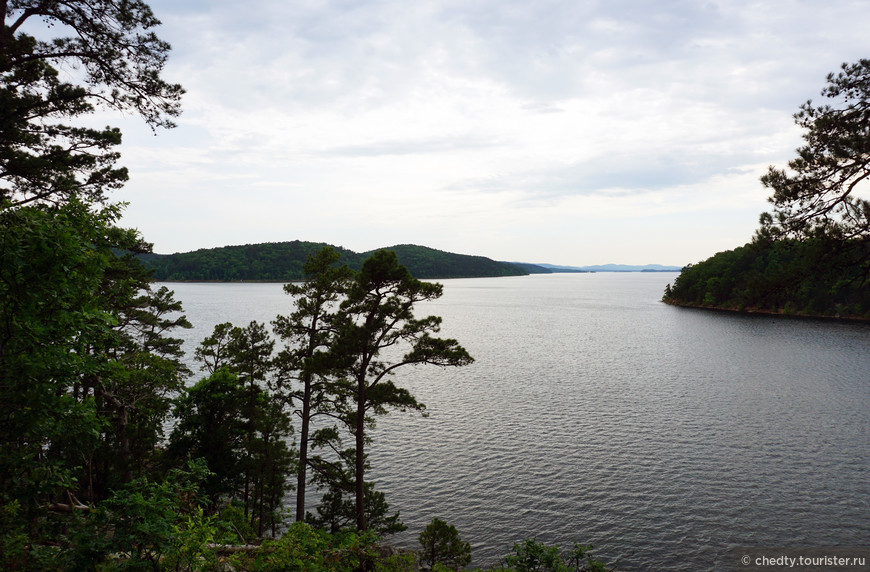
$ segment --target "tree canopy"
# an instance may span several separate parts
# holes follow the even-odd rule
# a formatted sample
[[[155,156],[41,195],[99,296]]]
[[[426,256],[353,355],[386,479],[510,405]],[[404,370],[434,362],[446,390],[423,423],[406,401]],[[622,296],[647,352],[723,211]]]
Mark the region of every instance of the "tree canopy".
[[[438,518],[434,518],[419,535],[418,540],[423,549],[420,555],[420,560],[431,569],[438,563],[453,570],[461,570],[472,561],[470,543],[462,541],[455,526],[450,525]]]
[[[0,202],[18,205],[45,202],[56,204],[74,195],[103,203],[107,191],[119,188],[127,179],[127,169],[114,166],[120,154],[114,149],[121,141],[121,132],[114,128],[97,129],[65,124],[69,119],[86,115],[101,107],[139,114],[151,128],[173,127],[172,118],[180,113],[181,86],[168,82],[161,77],[170,46],[155,34],[154,29],[160,23],[142,0],[2,0],[4,24],[0,32]],[[40,39],[25,30],[47,26],[58,35],[50,39]],[[58,70],[61,66],[74,72],[61,75]]]
[[[0,33],[0,338],[0,507],[4,516],[0,525],[1,560],[5,569],[46,569],[41,553],[55,545],[54,555],[73,553],[64,549],[84,538],[95,540],[97,517],[82,519],[78,513],[106,517],[106,529],[120,551],[124,514],[109,507],[125,502],[125,491],[151,489],[143,480],[155,479],[157,450],[174,397],[189,372],[181,361],[181,341],[171,336],[176,328],[191,327],[169,289],[152,287],[150,273],[130,253],[149,249],[138,232],[117,227],[122,207],[109,201],[107,192],[119,188],[127,178],[126,169],[116,166],[120,130],[84,128],[82,118],[100,108],[139,114],[152,128],[169,127],[180,110],[181,87],[161,78],[169,47],[152,32],[159,22],[141,0],[1,0],[3,23]],[[9,534],[27,539],[9,550]],[[84,560],[90,567],[101,557],[92,553]]]
[[[805,145],[797,149],[798,157],[788,163],[788,169],[770,167],[768,173],[762,177],[762,184],[773,191],[770,201],[774,204],[774,212],[762,214],[759,238],[803,238],[822,235],[842,239],[870,237],[870,203],[867,199],[870,186],[867,181],[870,176],[870,60],[862,59],[852,64],[844,63],[840,72],[827,75],[827,85],[820,93],[830,101],[819,106],[808,100],[794,116],[796,124],[804,130]]]
[[[274,330],[285,342],[285,347],[278,355],[275,362],[279,371],[276,383],[283,397],[297,404],[296,415],[300,421],[299,450],[299,464],[297,482],[296,521],[305,520],[305,498],[309,464],[317,466],[319,458],[309,458],[309,445],[322,440],[323,435],[338,431],[330,426],[317,431],[312,429],[312,420],[321,416],[332,416],[335,411],[329,376],[332,369],[327,356],[335,338],[335,311],[351,280],[352,272],[347,266],[336,267],[341,255],[331,247],[326,247],[309,256],[303,268],[306,275],[305,281],[299,284],[285,284],[284,291],[293,298],[294,312],[287,316],[278,315],[272,323]]]
[[[816,316],[870,318],[870,290],[866,286],[867,274],[863,261],[870,257],[870,246],[865,242],[843,245],[838,242],[819,238],[800,241],[793,239],[751,243],[732,250],[721,252],[699,263],[685,267],[673,283],[667,287],[663,299],[676,305],[699,306],[723,309]]]

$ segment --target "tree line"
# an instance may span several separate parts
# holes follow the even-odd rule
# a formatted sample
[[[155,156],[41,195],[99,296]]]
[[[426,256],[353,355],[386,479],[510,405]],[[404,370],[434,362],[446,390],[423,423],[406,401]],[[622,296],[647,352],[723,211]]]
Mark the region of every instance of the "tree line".
[[[797,149],[797,157],[784,169],[771,166],[760,181],[773,192],[769,200],[774,206],[773,212],[760,214],[760,226],[751,243],[684,268],[674,283],[666,288],[663,300],[672,304],[742,310],[759,310],[778,313],[870,319],[870,203],[867,199],[870,174],[870,60],[862,59],[855,63],[844,63],[839,73],[827,75],[827,84],[821,93],[830,102],[819,105],[807,101],[794,116],[796,124],[803,129],[804,145]]]
[[[674,282],[666,288],[664,300],[676,304],[743,311],[756,311],[794,315],[861,318],[870,320],[870,291],[867,287],[867,268],[865,263],[870,255],[870,245],[865,241],[850,241],[845,243],[820,239],[804,240],[786,239],[764,243],[756,242],[728,251],[721,252],[698,264],[685,267]]]
[[[155,279],[161,281],[291,281],[302,280],[305,274],[303,268],[306,258],[320,249],[330,245],[300,241],[254,244],[197,250],[192,252],[165,255],[148,253],[138,255],[146,266],[153,269]],[[416,245],[397,245],[387,249],[396,253],[400,263],[416,277],[422,279],[433,279],[527,275],[528,271],[513,264],[495,261],[485,257],[456,254]],[[339,247],[333,247],[340,255],[340,262],[358,271],[364,262],[374,252],[358,253]]]

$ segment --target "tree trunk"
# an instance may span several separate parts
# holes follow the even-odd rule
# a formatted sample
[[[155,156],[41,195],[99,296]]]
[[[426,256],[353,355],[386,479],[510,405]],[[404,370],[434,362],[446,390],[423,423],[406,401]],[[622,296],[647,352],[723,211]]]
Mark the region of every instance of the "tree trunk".
[[[298,522],[304,521],[305,515],[305,499],[307,475],[308,451],[308,442],[310,427],[311,406],[310,402],[311,398],[311,373],[305,374],[302,419],[299,456],[299,465],[297,479],[296,520]]]
[[[123,462],[122,477],[122,482],[127,483],[132,480],[132,456],[130,442],[130,438],[128,432],[128,412],[127,407],[122,405],[118,412],[118,425],[120,452],[120,456]]]
[[[123,465],[121,470],[122,476],[122,482],[125,483],[132,481],[132,455],[128,425],[129,421],[128,412],[128,406],[123,403],[112,393],[107,390],[101,380],[97,379],[95,385],[95,396],[99,394],[103,398],[114,408],[116,415],[116,428],[118,433],[119,447],[118,453],[122,461]]]
[[[357,530],[361,532],[366,531],[366,521],[364,509],[364,466],[365,462],[364,451],[365,407],[365,390],[366,386],[365,377],[365,369],[363,369],[358,382],[358,392],[356,426],[356,449],[355,453],[356,469],[355,479],[356,491],[356,514]]]
[[[253,446],[255,405],[254,398],[255,385],[252,366],[248,395],[246,433],[246,462],[244,486],[244,514],[247,519],[250,515],[251,521],[251,527],[254,528],[253,514],[255,513],[253,506],[249,507],[254,502],[251,496],[251,492],[250,488],[253,469],[252,450]]]
[[[258,535],[261,539],[263,537],[265,516],[265,496],[266,477],[262,469],[260,472],[260,487],[258,501],[258,510],[259,516],[258,531]]]

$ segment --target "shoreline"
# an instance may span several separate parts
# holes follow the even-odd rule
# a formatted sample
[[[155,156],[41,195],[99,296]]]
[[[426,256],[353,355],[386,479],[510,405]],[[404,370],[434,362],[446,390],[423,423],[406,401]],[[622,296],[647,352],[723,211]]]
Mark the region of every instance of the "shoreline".
[[[707,305],[702,305],[680,302],[673,300],[664,300],[663,298],[662,302],[668,305],[685,308],[738,314],[743,315],[753,315],[770,316],[808,320],[813,320],[836,321],[850,323],[862,323],[866,324],[870,323],[870,318],[861,316],[852,316],[797,313],[786,313],[784,309],[770,310],[755,308],[738,309],[738,308]]]

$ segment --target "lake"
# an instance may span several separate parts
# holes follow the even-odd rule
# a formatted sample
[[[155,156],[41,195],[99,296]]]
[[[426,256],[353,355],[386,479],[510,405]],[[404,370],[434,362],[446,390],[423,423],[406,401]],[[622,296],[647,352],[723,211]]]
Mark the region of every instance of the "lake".
[[[421,367],[400,371],[395,380],[428,406],[429,416],[395,413],[379,419],[371,448],[371,478],[386,495],[392,510],[399,510],[409,530],[392,538],[395,544],[415,548],[420,531],[435,516],[452,523],[472,546],[475,566],[495,565],[519,539],[530,537],[568,549],[576,542],[595,545],[593,553],[621,570],[707,570],[732,568],[730,549],[739,546],[870,546],[870,325],[712,312],[672,307],[658,301],[675,273],[599,273],[446,280],[442,299],[420,306],[417,315],[435,314],[444,317],[442,335],[458,339],[477,361],[466,368]],[[280,284],[170,284],[196,329],[185,332],[188,354],[220,322],[268,321],[292,308]]]

